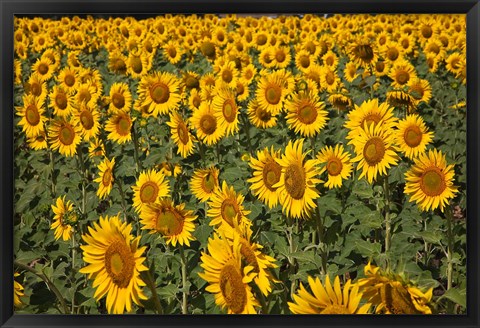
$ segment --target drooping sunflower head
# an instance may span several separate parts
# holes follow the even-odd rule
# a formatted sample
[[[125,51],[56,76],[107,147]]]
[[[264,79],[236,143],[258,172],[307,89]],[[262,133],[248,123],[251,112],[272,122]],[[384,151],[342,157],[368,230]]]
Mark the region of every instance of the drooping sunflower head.
[[[409,113],[413,111],[415,108],[415,101],[412,95],[409,93],[402,90],[393,90],[387,92],[387,101],[390,106],[395,107],[403,107],[407,108]]]
[[[353,101],[345,89],[343,89],[331,94],[328,98],[329,103],[338,110],[341,111],[346,111],[354,106]]]
[[[401,151],[402,150],[408,158],[412,159],[421,154],[425,153],[426,147],[433,139],[433,133],[429,132],[421,116],[415,114],[408,115],[405,119],[399,121],[397,125],[398,130],[395,131],[396,143]]]
[[[93,181],[100,183],[98,188],[97,193],[100,199],[106,198],[109,194],[113,186],[114,179],[114,175],[113,170],[115,163],[115,157],[110,161],[106,156],[103,161],[98,165],[99,173],[99,177]]]
[[[55,214],[51,225],[51,229],[56,231],[54,231],[55,241],[61,238],[65,241],[69,241],[73,232],[73,227],[77,222],[78,219],[76,211],[74,210],[73,203],[69,200],[65,202],[65,196],[61,197],[58,197],[55,205],[51,205],[52,210]]]
[[[190,188],[192,192],[196,198],[203,202],[210,200],[211,198],[219,188],[219,181],[218,177],[219,175],[219,171],[216,167],[212,167],[205,169],[199,169],[194,171],[190,184]]]
[[[142,212],[146,205],[154,203],[165,197],[168,197],[170,189],[168,182],[163,174],[160,173],[153,169],[141,172],[135,186],[131,186],[134,193],[133,200],[133,205],[138,213]]]
[[[322,172],[326,171],[328,175],[328,179],[324,185],[330,189],[337,187],[341,187],[343,179],[348,179],[351,174],[352,170],[352,165],[350,161],[350,154],[344,150],[343,145],[337,144],[334,148],[330,146],[327,146],[320,150],[317,156],[318,161],[322,168]]]

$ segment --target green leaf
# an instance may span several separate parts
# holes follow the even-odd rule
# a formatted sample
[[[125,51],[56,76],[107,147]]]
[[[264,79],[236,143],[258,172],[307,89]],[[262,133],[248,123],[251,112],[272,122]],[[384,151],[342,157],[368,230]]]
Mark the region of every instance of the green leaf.
[[[447,290],[439,299],[447,298],[455,303],[460,305],[465,308],[466,308],[466,292],[465,288],[460,290],[455,288],[450,288],[452,289]]]

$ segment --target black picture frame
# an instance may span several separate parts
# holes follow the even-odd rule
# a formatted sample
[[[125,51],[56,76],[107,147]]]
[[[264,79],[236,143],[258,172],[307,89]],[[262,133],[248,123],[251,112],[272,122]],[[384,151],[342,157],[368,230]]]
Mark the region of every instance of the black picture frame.
[[[184,0],[168,1],[126,0],[120,1],[96,0],[72,1],[42,0],[38,1],[0,0],[1,40],[1,78],[0,97],[2,106],[0,112],[1,132],[1,161],[2,173],[0,179],[1,236],[0,241],[0,327],[7,327],[125,327],[234,326],[265,327],[269,326],[324,327],[473,327],[479,327],[479,253],[480,239],[477,219],[479,215],[479,168],[480,148],[479,137],[480,117],[478,113],[480,108],[480,44],[479,40],[480,22],[480,3],[476,0],[337,0],[279,0],[275,1],[233,0],[210,0],[206,1]],[[384,13],[467,13],[467,99],[467,201],[468,215],[467,262],[468,274],[467,315],[397,316],[337,316],[333,315],[317,316],[263,315],[253,316],[201,315],[121,315],[64,315],[13,315],[13,198],[14,193],[13,164],[13,19],[14,15],[87,14],[130,15],[138,17],[153,15],[153,13],[163,14],[168,13],[188,14],[193,13]]]

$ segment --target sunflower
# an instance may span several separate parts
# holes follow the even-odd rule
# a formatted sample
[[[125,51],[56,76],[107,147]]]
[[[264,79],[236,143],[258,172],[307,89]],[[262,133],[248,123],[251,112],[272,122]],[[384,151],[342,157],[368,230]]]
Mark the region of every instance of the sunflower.
[[[255,127],[263,129],[269,128],[275,126],[277,123],[277,117],[270,112],[259,105],[257,99],[252,99],[248,105],[248,116],[250,121]]]
[[[340,111],[346,111],[353,107],[353,102],[346,89],[341,89],[331,94],[328,98],[329,103],[335,108]]]
[[[277,157],[276,161],[281,165],[282,169],[280,181],[272,187],[277,188],[278,198],[283,210],[287,216],[297,218],[308,216],[310,210],[317,207],[314,200],[320,196],[315,186],[323,181],[317,178],[320,172],[317,167],[317,161],[313,159],[305,160],[306,154],[302,152],[304,139],[298,139],[293,144],[290,140],[285,149],[285,153],[281,159]]]
[[[408,84],[409,92],[414,100],[414,105],[417,106],[422,102],[428,103],[430,101],[432,94],[432,90],[428,81],[429,80],[416,78],[417,79],[414,79],[410,80]]]
[[[85,140],[89,140],[97,137],[100,132],[100,113],[95,108],[91,108],[84,103],[83,102],[78,109],[74,110],[73,116],[73,120],[78,128],[82,136]]]
[[[21,299],[21,298],[25,296],[24,292],[24,288],[21,283],[20,283],[15,280],[14,281],[14,293],[13,298],[14,306],[17,308],[21,308],[24,304]],[[20,274],[16,272],[14,274],[14,278],[20,276]]]
[[[295,57],[295,64],[296,68],[302,72],[305,72],[310,66],[313,62],[314,61],[311,55],[308,51],[304,50],[300,50],[296,52]]]
[[[273,49],[273,55],[271,59],[272,59],[273,66],[278,69],[282,69],[287,68],[291,61],[291,57],[290,50],[288,47],[284,46],[278,46],[274,48]]]
[[[344,73],[344,77],[347,82],[352,83],[358,76],[358,72],[357,66],[356,64],[352,62],[348,62],[345,66]]]
[[[317,155],[317,159],[319,163],[322,167],[322,173],[325,169],[328,174],[328,179],[324,185],[330,189],[342,186],[342,181],[349,178],[351,174],[352,170],[352,165],[350,161],[350,154],[344,150],[343,145],[337,144],[334,148],[330,146],[324,147]]]
[[[250,83],[253,81],[257,74],[257,70],[255,66],[253,64],[249,64],[243,67],[242,68],[240,74],[241,78],[242,78],[249,83]]]
[[[236,86],[236,82],[239,76],[239,73],[235,65],[235,61],[228,61],[222,65],[216,66],[215,64],[214,69],[218,78],[216,79],[216,83],[220,86],[228,87],[233,88]]]
[[[61,236],[64,241],[68,241],[71,237],[73,232],[73,227],[76,223],[78,218],[73,206],[72,202],[69,200],[65,202],[65,196],[61,197],[58,197],[56,201],[56,205],[51,205],[52,210],[55,215],[52,222],[51,227],[52,230],[55,230],[54,235],[57,241]]]
[[[160,114],[167,114],[176,109],[181,99],[181,97],[179,93],[180,83],[176,76],[167,72],[155,72],[152,74],[144,76],[140,80],[138,92],[140,98],[144,99],[142,105],[144,106],[149,105],[149,110],[155,118]]]
[[[37,98],[39,98],[38,99],[40,103],[44,103],[45,100],[47,96],[48,91],[47,87],[47,83],[41,79],[37,73],[32,73],[34,74],[31,74],[27,81],[24,85],[25,94],[30,94]]]
[[[281,157],[279,151],[274,151],[273,146],[270,151],[267,147],[262,151],[257,151],[257,158],[251,157],[249,165],[253,170],[253,176],[247,180],[251,185],[251,192],[270,208],[275,207],[278,203],[278,197],[277,188],[272,187],[280,181],[281,171],[281,166],[276,161],[276,159]]]
[[[305,137],[312,137],[319,133],[320,130],[324,128],[328,119],[328,113],[325,109],[324,103],[320,101],[319,97],[313,92],[306,91],[304,92],[295,93],[290,100],[286,102],[285,107],[287,111],[286,119],[290,129],[291,129]]]
[[[214,112],[214,115],[220,127],[220,129],[224,130],[226,135],[235,134],[238,130],[238,117],[239,109],[236,103],[236,96],[234,92],[228,88],[222,87],[218,89],[216,96],[215,94],[212,104],[212,108]]]
[[[283,70],[280,70],[270,74],[265,71],[260,72],[261,76],[256,93],[256,98],[259,105],[264,109],[270,111],[273,115],[277,115],[282,110],[284,101],[289,92],[291,92],[293,83],[293,79],[289,73]]]
[[[220,238],[216,232],[213,237],[208,239],[208,254],[202,251],[201,262],[200,266],[205,270],[199,273],[200,277],[209,283],[205,290],[215,295],[215,303],[223,309],[227,308],[228,314],[256,314],[255,306],[259,306],[252,292],[249,283],[254,279],[255,275],[253,266],[248,265],[242,268],[242,257],[241,250],[242,246],[237,237],[232,244],[225,238]]]
[[[55,85],[49,95],[50,103],[51,107],[53,107],[54,111],[54,115],[66,118],[72,113],[74,101],[74,97],[72,93],[70,93],[61,86]]]
[[[123,55],[120,51],[117,50],[109,52],[109,58],[108,69],[112,72],[116,74],[120,74],[125,75],[127,72],[127,57]]]
[[[129,113],[123,111],[119,111],[112,115],[107,122],[105,126],[105,131],[109,132],[108,139],[122,144],[126,142],[131,141],[131,131],[133,123],[135,119],[130,116]]]
[[[78,105],[82,103],[86,103],[89,106],[96,107],[99,96],[99,93],[97,93],[95,86],[89,83],[82,83],[78,85],[77,91],[74,97],[75,99],[75,103]]]
[[[409,112],[416,107],[414,106],[415,101],[412,95],[411,95],[407,92],[400,90],[391,90],[393,91],[388,91],[386,95],[387,101],[390,106],[397,107],[403,107],[403,106],[407,107],[407,108]]]
[[[49,142],[52,150],[57,150],[63,155],[69,157],[75,155],[77,146],[81,141],[81,134],[78,127],[77,127],[70,122],[63,119],[55,119],[49,129],[48,134],[50,138]]]
[[[328,50],[322,57],[323,64],[328,67],[329,67],[333,70],[336,70],[339,60],[338,56],[332,50]]]
[[[405,119],[399,121],[397,125],[397,130],[395,131],[396,143],[401,151],[402,150],[408,158],[412,159],[420,155],[425,153],[427,145],[433,141],[433,133],[429,132],[421,116],[414,114],[411,115],[407,115]]]
[[[406,185],[405,186],[405,193],[410,196],[410,202],[416,202],[422,211],[434,210],[439,207],[443,213],[445,206],[449,203],[449,199],[454,198],[459,189],[453,185],[454,177],[454,165],[447,165],[445,155],[440,151],[435,149],[427,151],[429,153],[420,154],[418,158],[414,159],[414,164],[405,174]]]
[[[415,69],[413,65],[408,61],[403,59],[397,61],[390,70],[389,76],[392,80],[392,87],[399,88],[403,86],[407,85],[410,80],[417,78]]]
[[[151,55],[140,50],[133,50],[129,52],[128,57],[126,62],[127,66],[127,72],[132,78],[136,79],[143,78],[147,73],[150,69],[152,65]]]
[[[192,233],[195,229],[195,225],[193,222],[197,217],[189,210],[184,210],[186,204],[174,205],[171,199],[163,199],[158,202],[146,204],[140,214],[140,222],[142,225],[142,230],[149,230],[151,234],[158,233],[164,237],[167,244],[171,244],[175,247],[177,243],[180,245],[185,245],[190,246],[190,241],[195,239],[192,235]]]
[[[365,121],[364,125],[364,129],[357,129],[358,136],[350,141],[349,144],[354,144],[356,155],[352,160],[352,162],[359,162],[357,166],[357,170],[362,170],[362,172],[359,176],[360,179],[365,176],[370,184],[374,182],[379,174],[383,176],[387,174],[386,170],[392,166],[397,164],[399,159],[394,147],[394,136],[391,132],[390,128],[381,122],[378,124],[371,124],[369,127]]]
[[[202,101],[201,95],[197,89],[191,89],[190,91],[190,95],[188,99],[188,101],[189,109],[192,111],[198,110]]]
[[[225,132],[224,128],[219,124],[218,120],[215,115],[212,107],[210,103],[206,102],[202,102],[199,109],[195,110],[190,120],[191,127],[196,129],[197,137],[201,139],[203,143],[205,143],[208,145],[214,145],[224,136]]]
[[[42,81],[46,81],[50,79],[53,75],[54,72],[52,63],[50,59],[48,58],[38,58],[34,65],[32,67],[32,72],[36,72]]]
[[[345,284],[342,291],[340,284],[340,280],[338,276],[335,277],[333,287],[331,283],[328,274],[325,279],[324,286],[318,277],[314,278],[308,275],[308,282],[313,294],[308,292],[301,282],[298,293],[293,295],[293,302],[288,302],[290,310],[293,314],[367,314],[370,308],[371,304],[367,303],[359,307],[363,294],[359,290],[358,284],[352,284],[350,278]]]
[[[375,76],[379,77],[384,76],[388,74],[391,66],[391,64],[387,62],[382,60],[378,60],[375,65],[374,68],[374,72]]]
[[[371,42],[366,37],[362,37],[352,41],[348,48],[347,53],[349,56],[351,61],[357,65],[357,67],[362,67],[367,68],[375,64],[378,58],[378,51],[375,46],[375,44]]]
[[[171,40],[170,40],[162,47],[163,51],[162,53],[165,59],[167,59],[170,63],[174,65],[178,63],[181,59],[184,52],[176,43]]]
[[[99,177],[93,180],[99,183],[99,186],[97,191],[97,195],[101,200],[107,197],[111,191],[114,181],[113,168],[115,164],[115,157],[110,161],[106,156],[103,161],[98,165],[99,173]]]
[[[355,105],[355,109],[351,111],[347,114],[347,120],[344,126],[350,130],[347,136],[347,139],[354,139],[358,134],[358,129],[363,129],[365,122],[367,127],[369,127],[373,124],[378,124],[382,121],[386,128],[392,128],[397,120],[397,119],[394,115],[393,108],[386,103],[379,103],[378,99],[372,99],[363,102],[360,106]]]
[[[380,51],[382,55],[386,62],[390,63],[394,63],[403,59],[403,49],[397,42],[393,41],[388,41],[382,46]]]
[[[43,115],[44,113],[43,103],[41,103],[39,98],[37,98],[32,95],[23,95],[23,106],[16,107],[16,112],[21,118],[18,123],[22,128],[28,138],[33,138],[37,136],[44,131],[44,124],[48,119]]]
[[[190,189],[193,195],[199,200],[203,202],[210,200],[211,198],[219,188],[219,181],[218,177],[219,175],[219,171],[216,167],[211,167],[206,169],[199,169],[195,170],[191,179],[190,184]]]
[[[433,314],[429,305],[432,298],[432,294],[433,288],[430,288],[427,292],[423,292],[411,283],[403,279],[400,275],[384,271],[377,267],[368,263],[364,269],[365,277],[358,280],[358,285],[364,296],[375,307],[375,313],[392,314]]]
[[[132,96],[129,87],[126,83],[120,82],[116,82],[118,83],[113,83],[110,89],[109,98],[110,102],[109,107],[109,111],[113,113],[117,113],[119,111],[130,112],[132,105]]]
[[[147,299],[142,289],[145,284],[140,277],[140,272],[149,270],[143,263],[146,259],[142,256],[147,247],[139,247],[140,237],[135,238],[131,233],[132,224],[122,223],[118,215],[112,217],[100,216],[99,223],[93,222],[93,228],[89,227],[89,233],[82,236],[83,241],[87,244],[80,246],[83,251],[83,260],[88,264],[79,270],[82,274],[88,274],[89,279],[93,279],[93,286],[96,290],[94,296],[97,301],[106,296],[106,305],[108,313],[121,314],[132,311],[132,301],[139,306],[141,301]]]
[[[133,205],[135,209],[138,213],[142,212],[146,205],[154,203],[165,197],[169,197],[170,188],[168,182],[165,178],[164,174],[160,173],[153,169],[141,172],[135,186],[132,186],[133,193]]]
[[[89,143],[88,155],[90,158],[99,157],[104,157],[106,153],[104,144],[101,139],[97,138],[92,138]]]
[[[47,149],[48,148],[47,137],[45,131],[41,131],[40,134],[34,137],[28,139],[28,143],[31,148],[35,150]]]
[[[223,181],[222,188],[217,189],[208,202],[209,208],[206,215],[211,218],[210,225],[212,226],[216,226],[221,230],[231,231],[235,226],[245,219],[243,218],[251,212],[246,210],[243,207],[244,196],[236,193],[233,187],[229,187],[225,181]],[[233,222],[237,219],[237,223]]]
[[[248,99],[250,95],[250,91],[248,85],[248,81],[244,80],[243,78],[239,78],[237,81],[236,87],[235,89],[236,97],[239,102],[242,102]]]
[[[175,143],[178,147],[177,154],[181,154],[182,157],[185,158],[193,152],[194,148],[194,140],[188,128],[188,120],[185,122],[179,113],[174,112],[170,114],[170,121],[166,124],[171,127],[171,132],[172,138]]]
[[[453,52],[453,53],[449,55],[446,59],[446,66],[445,66],[448,71],[454,74],[458,74],[460,72],[461,68],[462,55],[458,52]]]

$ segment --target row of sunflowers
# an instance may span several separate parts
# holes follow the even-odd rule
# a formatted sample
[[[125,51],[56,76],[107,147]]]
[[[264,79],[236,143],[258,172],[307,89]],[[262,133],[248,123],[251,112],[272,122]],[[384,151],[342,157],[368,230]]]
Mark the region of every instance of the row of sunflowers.
[[[14,45],[15,159],[15,305],[17,313],[120,314],[124,313],[243,314],[401,314],[464,313],[466,300],[466,125],[466,27],[464,15],[280,15],[276,16],[212,15],[164,15],[150,18],[71,16],[45,18],[15,17]]]

